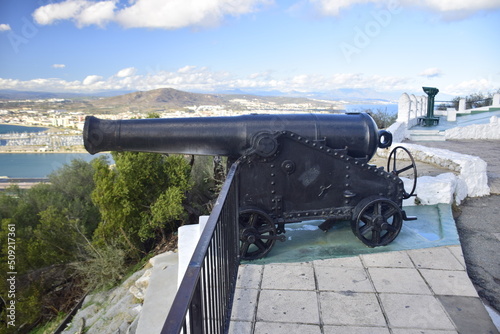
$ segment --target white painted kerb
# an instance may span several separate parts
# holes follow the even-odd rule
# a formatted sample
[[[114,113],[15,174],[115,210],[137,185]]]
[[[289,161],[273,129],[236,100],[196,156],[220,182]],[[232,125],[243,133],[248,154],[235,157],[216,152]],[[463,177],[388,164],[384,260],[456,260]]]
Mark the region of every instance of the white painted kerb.
[[[402,146],[408,149],[416,161],[433,164],[437,165],[458,173],[458,177],[453,174],[435,177],[420,177],[417,181],[417,195],[416,202],[406,201],[406,205],[422,204],[453,203],[453,201],[459,204],[466,196],[475,197],[486,196],[490,194],[490,189],[488,185],[487,170],[487,163],[478,157],[458,153],[443,149],[432,148],[419,145],[404,143],[396,143],[388,150],[378,149],[377,154],[386,158],[395,146]],[[443,198],[444,188],[443,182],[451,185],[454,189],[452,199]],[[442,191],[436,192],[435,187],[429,187],[432,182],[439,182]],[[412,197],[410,200],[416,201]]]

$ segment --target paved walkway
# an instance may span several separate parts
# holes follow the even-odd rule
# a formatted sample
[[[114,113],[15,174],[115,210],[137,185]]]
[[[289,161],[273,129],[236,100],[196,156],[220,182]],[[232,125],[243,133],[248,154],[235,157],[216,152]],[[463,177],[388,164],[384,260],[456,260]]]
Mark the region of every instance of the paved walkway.
[[[256,265],[247,264],[240,267],[232,314],[230,333],[309,334],[407,334],[498,333],[467,275],[460,245],[442,247],[362,255],[358,256],[298,263]]]

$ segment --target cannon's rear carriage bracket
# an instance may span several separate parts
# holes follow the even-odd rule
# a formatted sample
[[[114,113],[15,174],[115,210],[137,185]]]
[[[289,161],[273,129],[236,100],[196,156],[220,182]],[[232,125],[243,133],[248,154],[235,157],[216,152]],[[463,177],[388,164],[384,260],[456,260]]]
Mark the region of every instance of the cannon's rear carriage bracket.
[[[264,257],[272,248],[277,240],[285,241],[285,224],[310,220],[326,220],[320,227],[326,231],[335,221],[348,220],[356,237],[369,247],[384,246],[393,241],[400,232],[403,221],[417,219],[407,216],[402,207],[403,200],[413,195],[416,183],[416,167],[410,153],[399,146],[389,156],[387,170],[368,163],[378,148],[388,148],[392,143],[392,135],[388,132],[378,130],[372,118],[366,114],[251,115],[229,117],[154,119],[107,121],[87,116],[84,132],[85,147],[91,154],[109,150],[214,155],[227,155],[230,161],[240,160],[237,178],[239,184],[240,228],[240,257],[249,260]],[[415,172],[413,189],[407,193],[399,174],[408,170]],[[400,151],[410,155],[405,167],[399,169],[396,161]]]

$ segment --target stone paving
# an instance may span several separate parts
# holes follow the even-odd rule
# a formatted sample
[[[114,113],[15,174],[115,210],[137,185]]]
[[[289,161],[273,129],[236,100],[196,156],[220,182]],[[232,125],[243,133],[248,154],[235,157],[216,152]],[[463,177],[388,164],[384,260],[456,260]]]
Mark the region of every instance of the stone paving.
[[[240,266],[231,318],[230,333],[238,334],[247,333],[290,334],[294,333],[329,334],[407,334],[498,333],[467,275],[461,246],[441,247],[362,255],[357,256],[297,263],[280,263],[262,265],[246,264]]]

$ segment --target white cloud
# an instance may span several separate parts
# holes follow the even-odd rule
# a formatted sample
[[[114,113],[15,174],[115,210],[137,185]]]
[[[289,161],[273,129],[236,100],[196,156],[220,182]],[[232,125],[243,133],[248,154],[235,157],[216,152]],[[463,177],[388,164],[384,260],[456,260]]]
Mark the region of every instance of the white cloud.
[[[484,79],[476,79],[468,80],[461,82],[457,84],[449,85],[444,88],[443,91],[449,94],[459,96],[463,96],[479,92],[489,92],[497,90],[500,86],[500,82],[494,82],[490,80],[482,78]]]
[[[432,10],[440,13],[449,18],[458,18],[470,15],[478,11],[484,10],[499,9],[500,7],[500,1],[496,0],[479,0],[475,1],[465,0],[425,0],[421,1],[407,0],[322,0],[307,0],[321,15],[332,16],[338,16],[341,10],[347,9],[352,6],[358,4],[370,3],[375,4],[389,8],[397,8],[401,6],[406,7],[419,7]]]
[[[115,5],[114,1],[103,1],[90,4],[83,7],[76,18],[78,27],[85,26],[94,24],[102,27],[114,18]]]
[[[4,89],[31,90],[61,92],[67,91],[76,92],[87,92],[109,90],[140,90],[144,91],[159,88],[169,87],[181,90],[194,91],[221,91],[234,89],[249,90],[277,90],[285,92],[293,91],[312,92],[327,91],[342,88],[371,88],[378,91],[408,90],[412,88],[410,79],[404,77],[382,76],[373,75],[369,76],[357,73],[341,73],[330,75],[297,75],[289,77],[275,77],[271,71],[266,72],[261,75],[250,75],[246,77],[240,77],[224,71],[212,71],[206,67],[186,66],[173,71],[158,71],[144,75],[135,75],[135,68],[126,68],[107,78],[97,75],[89,75],[81,81],[67,81],[55,78],[45,79],[36,79],[24,81],[9,79],[0,79],[0,86]]]
[[[102,81],[103,77],[102,76],[94,75],[89,75],[84,79],[82,83],[85,86],[89,86],[97,83],[101,81]]]
[[[467,0],[449,0],[445,1],[441,0],[424,0],[424,6],[428,7],[435,10],[443,12],[458,11],[468,11],[466,12],[481,10],[487,10],[491,9],[500,8],[500,2],[497,0],[477,0],[473,1]],[[412,1],[405,1],[410,3]]]
[[[442,75],[442,71],[438,68],[427,68],[418,75],[423,76],[429,78],[439,77]]]
[[[97,2],[85,0],[67,0],[59,3],[53,3],[37,8],[33,14],[34,21],[42,25],[48,25],[60,20],[74,20],[79,28],[81,27],[93,24],[100,26],[104,25],[109,21],[113,19],[115,6],[115,1],[101,1]]]
[[[59,3],[54,3],[43,6],[39,8],[33,13],[33,17],[38,24],[46,25],[51,24],[59,20],[64,20],[74,18],[82,9],[86,2],[81,0],[69,0]]]
[[[66,67],[66,65],[64,64],[53,64],[52,67],[57,69],[61,69]]]
[[[135,74],[136,73],[136,69],[133,67],[128,67],[130,68],[125,68],[117,72],[116,77],[118,77],[122,78],[131,76]]]
[[[176,72],[181,73],[186,73],[195,69],[196,67],[197,66],[188,65],[186,66],[185,66],[177,70],[179,71]]]
[[[80,27],[94,24],[102,27],[112,20],[127,28],[150,28],[175,29],[190,26],[210,26],[218,24],[225,16],[237,16],[258,11],[261,6],[269,3],[273,0],[152,0],[136,0],[130,1],[128,6],[118,9],[116,5],[117,0],[103,1],[79,0],[66,0],[62,2],[49,4],[38,8],[32,15],[38,24],[46,25],[61,20],[72,20]]]
[[[5,31],[10,31],[11,29],[10,25],[8,24],[0,24],[0,32]]]

